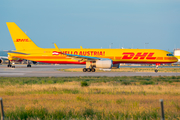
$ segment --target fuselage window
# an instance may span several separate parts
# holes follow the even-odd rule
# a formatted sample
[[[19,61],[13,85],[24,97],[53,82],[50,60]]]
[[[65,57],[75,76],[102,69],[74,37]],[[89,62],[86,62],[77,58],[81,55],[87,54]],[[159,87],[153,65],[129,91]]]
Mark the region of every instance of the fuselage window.
[[[167,56],[173,56],[173,54],[167,54]]]

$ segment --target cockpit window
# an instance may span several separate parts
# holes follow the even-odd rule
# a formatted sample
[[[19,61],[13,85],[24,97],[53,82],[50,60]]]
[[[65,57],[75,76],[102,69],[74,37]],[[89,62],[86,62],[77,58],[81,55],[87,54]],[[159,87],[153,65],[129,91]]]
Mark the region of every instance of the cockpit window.
[[[167,54],[167,56],[173,56],[173,54]]]

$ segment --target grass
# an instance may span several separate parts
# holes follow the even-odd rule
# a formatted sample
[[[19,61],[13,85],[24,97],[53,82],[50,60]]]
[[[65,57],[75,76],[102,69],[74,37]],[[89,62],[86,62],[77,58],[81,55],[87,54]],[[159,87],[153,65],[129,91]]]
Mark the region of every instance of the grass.
[[[85,81],[81,81],[81,87],[89,86],[87,82]]]
[[[129,77],[125,76],[119,77],[105,77],[107,76],[99,77],[88,77],[84,76],[84,77],[50,77],[0,77],[0,85],[23,85],[40,84],[62,84],[72,82],[78,82],[85,81],[89,83],[112,82],[118,82],[127,81],[134,82],[147,81],[151,81],[168,82],[170,81],[175,82],[180,82],[180,76],[160,76],[156,77],[148,76],[137,76]]]
[[[66,110],[57,110],[52,112],[48,112],[48,110],[44,108],[35,108],[26,110],[25,108],[17,108],[15,111],[11,112],[7,112],[7,116],[12,116],[11,119],[31,119],[35,118],[38,119],[56,119],[54,120],[61,119],[101,119],[99,120],[103,119],[107,120],[112,119],[112,120],[117,119],[123,120],[124,119],[158,119],[160,116],[157,111],[157,110],[150,111],[144,112],[137,112],[133,114],[131,114],[128,112],[109,112],[107,113],[103,111],[94,111],[94,110],[90,108],[86,108],[80,111],[77,111],[73,109],[68,111]],[[37,117],[34,117],[35,116]]]
[[[162,76],[156,77],[152,77],[148,76],[144,77],[137,76],[131,77],[127,77],[63,77],[59,78],[37,77],[24,78],[12,77],[0,77],[0,95],[3,99],[5,113],[6,119],[47,119],[51,120],[64,119],[108,119],[137,120],[145,120],[160,119],[160,107],[159,98],[164,100],[165,115],[166,119],[172,120],[173,119],[180,119],[180,76],[176,76],[166,77]],[[83,82],[88,84],[88,86],[84,87],[81,86]]]

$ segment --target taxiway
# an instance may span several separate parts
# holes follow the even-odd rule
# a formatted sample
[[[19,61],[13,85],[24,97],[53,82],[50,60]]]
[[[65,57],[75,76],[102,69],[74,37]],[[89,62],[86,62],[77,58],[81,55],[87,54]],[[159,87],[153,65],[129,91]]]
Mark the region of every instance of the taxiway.
[[[180,73],[165,73],[143,72],[70,72],[58,71],[57,69],[77,68],[83,68],[86,66],[82,65],[34,65],[30,68],[27,68],[26,65],[17,65],[16,68],[9,68],[5,65],[0,65],[0,77],[69,77],[86,76],[106,76],[110,77],[121,76],[180,76]]]

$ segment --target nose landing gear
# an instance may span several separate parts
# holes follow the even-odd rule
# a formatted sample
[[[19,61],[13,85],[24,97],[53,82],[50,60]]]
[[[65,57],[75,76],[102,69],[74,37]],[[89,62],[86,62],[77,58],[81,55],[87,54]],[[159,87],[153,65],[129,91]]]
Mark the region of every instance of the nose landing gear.
[[[156,63],[155,73],[159,72],[158,71],[158,65],[161,65],[158,63]]]
[[[156,74],[158,71],[158,69],[155,69]]]

